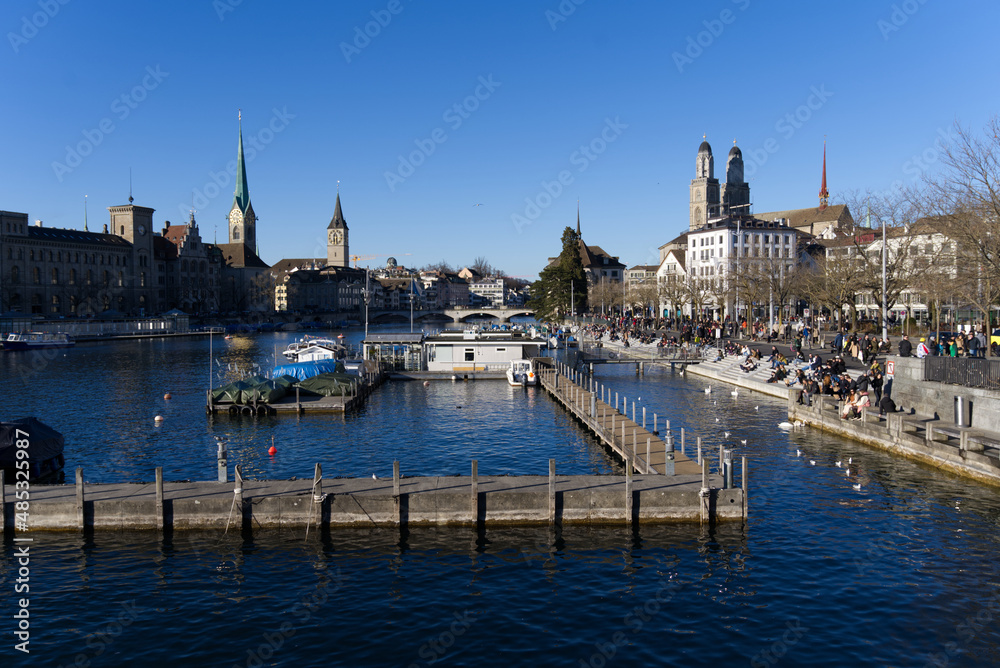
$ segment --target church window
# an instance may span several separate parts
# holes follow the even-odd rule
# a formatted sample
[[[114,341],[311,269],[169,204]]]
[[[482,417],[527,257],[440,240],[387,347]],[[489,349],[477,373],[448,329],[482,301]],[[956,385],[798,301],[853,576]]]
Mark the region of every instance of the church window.
[[[50,280],[52,284],[58,284],[59,280],[59,275],[58,268],[51,268],[51,275]]]
[[[139,280],[140,286],[141,287],[146,287],[146,273],[144,272],[140,272]]]
[[[76,283],[76,269],[72,267],[69,271],[69,278],[68,283],[72,285]]]
[[[11,281],[15,284],[19,282],[19,267],[15,266],[11,268]]]
[[[38,267],[34,267],[33,270],[33,283],[36,284],[40,284],[40,270]]]
[[[233,230],[233,237],[234,241],[240,239],[239,227],[234,227]]]
[[[92,270],[88,270],[87,273],[86,283],[88,285],[92,284],[93,280],[93,274]]]

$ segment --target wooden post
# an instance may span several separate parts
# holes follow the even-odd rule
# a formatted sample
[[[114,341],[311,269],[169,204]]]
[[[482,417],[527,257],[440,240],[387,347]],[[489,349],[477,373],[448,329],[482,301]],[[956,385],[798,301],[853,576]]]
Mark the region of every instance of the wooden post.
[[[592,419],[596,419],[596,396],[592,393],[590,397],[590,413]]]
[[[396,522],[397,526],[402,526],[402,506],[400,496],[400,486],[399,481],[400,477],[398,460],[394,460],[393,465],[393,495],[394,507],[396,518]]]
[[[654,413],[654,419],[653,432],[654,436],[659,434],[658,427],[658,417],[656,413]]]
[[[5,485],[5,471],[0,468],[0,537],[6,530],[6,508]]]
[[[77,524],[79,530],[85,530],[85,518],[84,513],[85,495],[84,482],[82,468],[77,467],[75,472],[76,484],[76,504]]]
[[[710,489],[708,486],[708,462],[706,460],[701,462],[702,472],[702,484],[700,493],[701,511],[701,519],[703,523],[708,522],[710,518]]]
[[[162,530],[164,527],[164,501],[163,472],[162,467],[156,467],[155,472],[155,490],[156,498],[155,505],[157,530]]]
[[[548,490],[549,512],[549,522],[553,525],[556,521],[556,489],[555,472],[556,470],[555,459],[549,459],[549,473]]]
[[[642,427],[645,431],[647,422],[646,421],[646,415],[647,411],[645,406],[643,406],[642,409]]]
[[[618,411],[619,403],[619,394],[616,390],[615,395],[615,409],[616,413]]]
[[[685,437],[685,428],[681,426],[680,434],[681,454],[686,456]]]
[[[700,436],[696,438],[697,450],[697,457],[696,461],[699,466],[701,466],[703,462],[702,451],[702,440]]]
[[[478,498],[479,494],[478,487],[478,461],[474,459],[471,462],[471,491],[470,506],[473,525],[478,526],[478,522],[479,518],[478,513]]]
[[[635,423],[636,421],[636,409],[635,402],[633,399],[632,406],[632,422]]]
[[[633,495],[632,488],[633,484],[632,473],[632,468],[626,458],[626,476],[625,503],[626,521],[628,525],[632,525],[633,509]]]
[[[646,451],[646,462],[645,471],[648,475],[651,471],[651,467],[650,463],[651,457],[651,438],[647,436]]]
[[[743,493],[743,516],[744,520],[747,519],[748,507],[748,491],[747,468],[747,457],[742,455],[742,464],[741,485]]]

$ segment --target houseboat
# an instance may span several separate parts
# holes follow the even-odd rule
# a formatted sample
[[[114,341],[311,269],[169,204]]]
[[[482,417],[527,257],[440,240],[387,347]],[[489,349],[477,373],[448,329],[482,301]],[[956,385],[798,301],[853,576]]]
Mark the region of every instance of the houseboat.
[[[337,340],[326,338],[312,338],[306,337],[301,340],[290,343],[282,353],[285,358],[293,362],[304,362],[333,359],[344,359],[347,355],[347,348]]]
[[[479,378],[504,379],[513,360],[526,360],[539,355],[542,342],[528,338],[520,331],[481,330],[449,331],[428,335],[418,333],[406,334],[372,334],[364,340],[364,359],[378,361],[381,368],[392,373],[414,372],[413,377],[425,377],[419,372],[432,377]]]

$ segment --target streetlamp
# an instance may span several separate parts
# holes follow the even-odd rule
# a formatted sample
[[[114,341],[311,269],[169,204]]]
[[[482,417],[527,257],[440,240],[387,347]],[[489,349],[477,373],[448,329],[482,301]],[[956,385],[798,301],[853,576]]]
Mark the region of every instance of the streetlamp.
[[[886,225],[885,220],[881,220],[882,234],[882,334],[883,340],[888,340],[887,327],[887,292],[886,287],[887,283],[886,276],[887,257],[886,236]]]

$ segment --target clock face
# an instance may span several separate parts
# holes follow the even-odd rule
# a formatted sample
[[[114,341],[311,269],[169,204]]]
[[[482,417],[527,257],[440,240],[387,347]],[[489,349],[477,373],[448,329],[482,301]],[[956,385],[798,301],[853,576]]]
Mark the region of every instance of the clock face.
[[[144,235],[146,230],[145,229],[144,225],[139,225],[137,228],[139,235]]]
[[[337,230],[331,230],[329,237],[331,243],[336,244],[340,244],[342,240],[343,236],[341,231]]]
[[[229,218],[230,222],[235,224],[241,222],[242,216],[241,212],[237,209],[233,209],[229,214]]]

